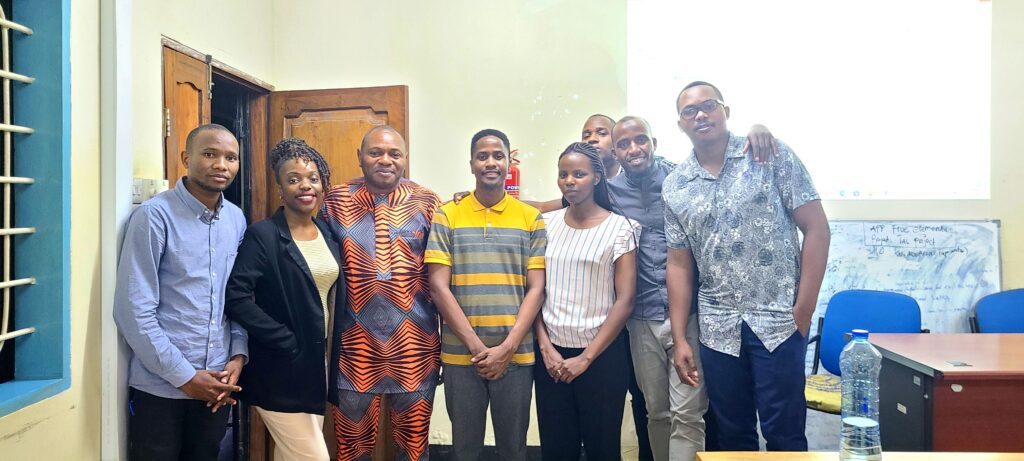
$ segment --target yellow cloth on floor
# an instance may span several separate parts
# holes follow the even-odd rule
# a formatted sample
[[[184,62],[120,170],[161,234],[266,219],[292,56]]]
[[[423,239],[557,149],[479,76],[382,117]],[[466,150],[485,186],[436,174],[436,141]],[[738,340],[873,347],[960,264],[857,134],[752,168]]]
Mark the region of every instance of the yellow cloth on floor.
[[[805,397],[809,408],[833,414],[839,414],[841,410],[841,382],[839,376],[827,375],[812,375],[807,376],[805,388]]]

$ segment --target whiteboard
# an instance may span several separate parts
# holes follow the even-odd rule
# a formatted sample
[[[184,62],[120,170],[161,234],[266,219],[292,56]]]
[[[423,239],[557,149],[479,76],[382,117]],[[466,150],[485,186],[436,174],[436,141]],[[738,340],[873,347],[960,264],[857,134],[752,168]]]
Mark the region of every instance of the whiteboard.
[[[922,309],[922,326],[936,333],[969,332],[968,319],[975,303],[984,296],[1001,290],[1001,275],[998,221],[830,221],[831,241],[828,263],[813,322],[826,313],[828,300],[837,292],[850,289],[866,289],[899,292],[915,298]]]

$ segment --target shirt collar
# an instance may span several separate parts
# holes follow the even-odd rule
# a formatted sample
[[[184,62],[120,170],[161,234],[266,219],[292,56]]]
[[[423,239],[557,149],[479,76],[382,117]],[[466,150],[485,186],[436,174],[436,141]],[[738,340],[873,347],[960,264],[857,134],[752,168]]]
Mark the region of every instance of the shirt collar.
[[[726,152],[726,158],[743,158],[746,154],[742,149],[747,138],[740,136],[736,136],[729,132],[729,140]]]
[[[471,207],[474,212],[479,212],[489,208],[478,201],[475,195],[475,191],[465,198],[469,199]],[[499,213],[504,211],[511,199],[509,195],[505,193],[502,199],[495,205],[490,207],[490,209]]]
[[[680,166],[680,173],[686,181],[691,181],[696,178],[701,177],[708,179],[714,179],[714,177],[703,168],[697,160],[695,150],[691,149],[689,156]],[[725,159],[742,158],[746,155],[742,149],[746,139],[745,137],[736,136],[729,132],[729,138],[725,155]]]
[[[368,211],[373,209],[377,204],[379,200],[386,200],[389,206],[393,206],[396,199],[398,190],[405,186],[405,178],[401,179],[396,189],[386,194],[375,194],[370,192],[366,184],[365,178],[356,178],[349,183],[355,186],[356,190],[352,192],[354,196],[359,199],[352,201],[363,209]]]
[[[219,213],[223,206],[224,199],[223,192],[220,196],[215,210],[211,211],[207,207],[188,191],[184,184],[188,177],[181,177],[174,187],[173,192],[188,208],[199,219],[208,224],[219,219]]]
[[[658,162],[656,158],[654,158],[649,168],[639,173],[631,174],[627,172],[625,168],[620,171],[619,175],[623,176],[628,184],[634,187],[638,187],[643,183],[648,182],[650,178],[654,175],[658,168]]]

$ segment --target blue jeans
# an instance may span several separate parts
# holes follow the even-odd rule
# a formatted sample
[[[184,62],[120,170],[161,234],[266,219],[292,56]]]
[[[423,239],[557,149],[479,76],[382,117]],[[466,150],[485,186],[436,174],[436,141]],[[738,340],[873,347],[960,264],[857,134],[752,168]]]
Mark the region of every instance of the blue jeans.
[[[770,353],[745,322],[741,331],[741,348],[739,357],[717,352],[701,344],[700,351],[711,410],[716,418],[719,448],[724,451],[759,451],[759,446],[756,426],[758,419],[769,451],[807,451],[806,427],[805,368],[806,339],[798,331]]]
[[[479,461],[484,442],[487,408],[490,407],[497,451],[500,461],[526,461],[526,438],[530,415],[530,406],[533,390],[533,366],[521,366],[513,364],[508,367],[507,375],[492,381],[484,380],[473,366],[443,365],[443,384],[446,407],[452,423],[453,447],[457,461]]]

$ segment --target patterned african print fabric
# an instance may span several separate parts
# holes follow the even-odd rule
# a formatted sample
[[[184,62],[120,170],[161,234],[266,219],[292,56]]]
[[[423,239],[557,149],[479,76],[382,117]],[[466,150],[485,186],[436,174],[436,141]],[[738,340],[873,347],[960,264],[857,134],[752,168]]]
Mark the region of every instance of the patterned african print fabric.
[[[770,352],[797,331],[792,310],[799,284],[800,260],[800,242],[792,212],[808,202],[820,199],[804,166],[787,145],[779,141],[779,157],[765,165],[757,164],[741,150],[747,138],[730,135],[724,163],[718,177],[712,175],[699,164],[694,153],[665,179],[663,191],[666,237],[670,248],[691,249],[699,271],[698,305],[701,343],[713,350],[739,357],[742,323],[746,322]]]
[[[338,394],[339,406],[332,409],[337,440],[337,461],[370,460],[376,443],[378,424],[381,414],[382,394],[369,394],[346,391],[340,391]],[[434,395],[433,388],[429,390],[403,394],[389,394],[387,398],[389,415],[391,419],[391,433],[394,441],[397,460],[425,460],[429,459],[428,444],[429,426]]]
[[[440,204],[437,194],[404,178],[395,190],[388,195],[370,194],[362,177],[335,187],[326,196],[323,209],[324,216],[340,224],[342,232],[342,261],[346,277],[348,302],[345,310],[337,315],[335,346],[340,345],[336,389],[365,393],[405,393],[435,388],[439,366],[440,341],[438,313],[431,300],[423,257],[434,212]]]

